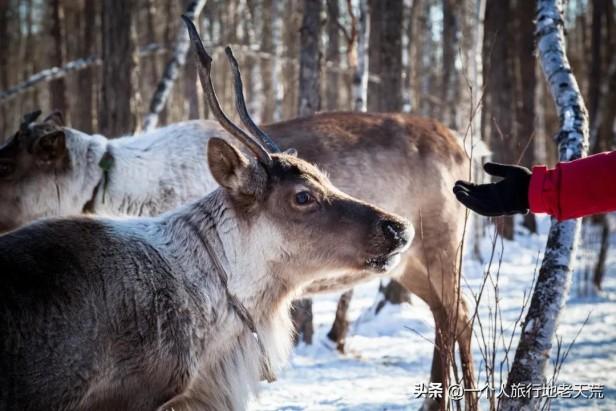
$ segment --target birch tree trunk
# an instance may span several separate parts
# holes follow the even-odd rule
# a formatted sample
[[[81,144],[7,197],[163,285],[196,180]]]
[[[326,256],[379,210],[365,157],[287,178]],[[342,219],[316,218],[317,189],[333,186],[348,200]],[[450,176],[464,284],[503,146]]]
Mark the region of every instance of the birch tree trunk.
[[[502,397],[498,408],[504,411],[515,410],[534,409],[539,399],[521,395],[511,398],[512,388],[519,384],[543,384],[546,380],[544,374],[546,363],[549,358],[561,308],[564,304],[570,286],[572,265],[575,260],[575,250],[579,232],[580,220],[572,220],[559,223],[552,220],[544,257],[529,309],[521,331],[521,337],[507,383],[507,392],[510,397]],[[560,130],[556,136],[560,161],[574,160],[585,155],[589,131],[587,112],[576,80],[572,73],[565,51],[563,9],[562,0],[537,0],[537,36],[540,61],[558,111],[560,122]]]
[[[307,116],[313,114],[320,109],[321,102],[320,97],[320,82],[321,60],[320,48],[321,30],[321,23],[320,18],[322,6],[322,0],[304,0],[303,22],[300,31],[300,65],[298,111],[299,116]],[[292,317],[297,333],[297,341],[301,340],[307,344],[312,344],[312,340],[314,331],[312,319],[312,299],[303,299],[294,302],[292,308]]]
[[[185,65],[186,57],[189,47],[189,39],[188,34],[184,26],[180,25],[175,45],[172,56],[164,70],[163,76],[158,85],[151,100],[149,112],[146,116],[144,121],[143,128],[146,131],[155,128],[158,122],[160,112],[164,108],[173,87],[175,81],[179,75],[181,68]],[[187,7],[184,14],[188,16],[194,20],[197,19],[207,0],[192,0]]]

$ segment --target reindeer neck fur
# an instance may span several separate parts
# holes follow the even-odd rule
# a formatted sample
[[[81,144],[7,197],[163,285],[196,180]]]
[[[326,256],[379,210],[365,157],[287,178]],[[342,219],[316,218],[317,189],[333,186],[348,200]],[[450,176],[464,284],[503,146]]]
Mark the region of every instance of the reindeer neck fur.
[[[106,187],[97,190],[93,208],[96,214],[151,216],[159,214],[200,198],[217,186],[207,169],[206,154],[207,140],[214,135],[222,135],[218,127],[212,127],[212,122],[190,121],[172,125],[141,134],[108,140],[108,149],[111,159],[111,166],[106,177]]]
[[[167,249],[169,254],[181,265],[188,276],[187,280],[204,290],[204,296],[211,296],[212,282],[220,283],[212,257],[203,244],[204,239],[211,245],[227,276],[229,292],[237,297],[254,318],[258,332],[273,370],[278,370],[287,360],[291,345],[291,324],[289,316],[289,305],[292,297],[290,288],[269,261],[280,260],[281,249],[274,244],[281,244],[280,235],[268,225],[262,224],[257,221],[248,222],[238,217],[235,211],[229,206],[225,191],[217,190],[206,198],[160,217],[166,229],[165,237],[175,239]],[[255,393],[262,375],[262,359],[258,344],[249,329],[242,322],[223,295],[215,316],[219,320],[211,333],[216,337],[206,343],[207,349],[197,360],[197,370],[186,391],[165,406],[176,409],[244,409],[250,395]],[[272,239],[272,246],[257,246],[256,236]]]

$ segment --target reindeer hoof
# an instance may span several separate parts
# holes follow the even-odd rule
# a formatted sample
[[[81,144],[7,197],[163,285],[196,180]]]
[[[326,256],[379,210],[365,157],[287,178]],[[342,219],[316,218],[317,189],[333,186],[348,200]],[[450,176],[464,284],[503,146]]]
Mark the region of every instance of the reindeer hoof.
[[[326,337],[321,339],[321,343],[323,347],[327,349],[329,351],[334,352],[337,350],[337,346],[336,342],[332,341],[330,338]]]

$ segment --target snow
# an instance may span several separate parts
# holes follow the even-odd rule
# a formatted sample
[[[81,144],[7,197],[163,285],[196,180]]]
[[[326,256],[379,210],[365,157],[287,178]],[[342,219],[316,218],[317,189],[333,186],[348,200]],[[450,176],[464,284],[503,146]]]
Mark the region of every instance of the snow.
[[[432,316],[427,306],[414,295],[412,305],[387,306],[375,317],[370,309],[377,299],[378,280],[357,287],[350,307],[350,317],[353,321],[347,343],[347,355],[340,355],[325,343],[328,330],[334,318],[338,295],[327,295],[317,298],[314,303],[315,345],[300,346],[294,352],[287,367],[273,384],[263,383],[261,395],[251,403],[250,410],[397,410],[418,409],[424,399],[415,399],[417,384],[428,383],[433,348],[432,344],[434,328]],[[580,287],[575,283],[560,319],[557,335],[563,338],[563,352],[579,332],[575,345],[571,349],[555,384],[605,384],[604,399],[556,399],[551,409],[602,410],[616,409],[616,253],[611,249],[608,258],[608,272],[604,281],[604,291],[599,295],[584,297],[577,294]],[[542,216],[538,221],[541,234],[529,236],[520,226],[516,242],[498,240],[491,268],[492,278],[496,281],[498,271],[498,296],[504,339],[497,332],[496,385],[500,384],[499,364],[504,357],[503,345],[510,341],[512,329],[516,331],[508,358],[511,364],[519,336],[520,326],[514,327],[519,316],[525,293],[529,293],[541,260],[550,220]],[[487,265],[472,259],[469,254],[464,261],[464,293],[471,298],[471,291],[476,294],[481,286]],[[494,326],[493,318],[495,295],[494,288],[488,280],[479,308],[486,341],[490,346],[493,333],[486,329]],[[480,349],[483,344],[478,322],[475,320],[473,350],[480,388],[485,385],[485,370]],[[487,237],[480,246],[484,260],[489,261],[492,241]],[[505,361],[502,376],[506,380],[507,367]],[[483,398],[482,409],[490,409]],[[546,375],[551,376],[553,369],[551,364]],[[580,333],[580,328],[588,316],[588,321]],[[574,282],[582,276],[574,273]],[[616,234],[611,240],[616,246]]]

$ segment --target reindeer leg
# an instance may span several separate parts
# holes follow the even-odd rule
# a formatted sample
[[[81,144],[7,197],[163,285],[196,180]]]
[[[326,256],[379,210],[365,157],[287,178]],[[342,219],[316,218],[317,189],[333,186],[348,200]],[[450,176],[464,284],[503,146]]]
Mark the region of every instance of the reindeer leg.
[[[422,406],[422,410],[444,410],[448,400],[447,396],[450,383],[450,374],[454,352],[453,348],[454,340],[453,321],[457,312],[451,312],[455,306],[448,309],[442,307],[432,308],[433,315],[435,319],[435,345],[433,357],[430,383],[441,383],[443,388],[443,398],[437,401],[433,399],[427,399]],[[461,363],[463,384],[464,388],[470,390],[465,392],[465,409],[471,411],[478,410],[477,393],[471,390],[476,389],[474,364],[471,350],[472,332],[466,303],[462,300],[457,316],[456,332],[457,336],[455,340],[458,344]]]
[[[439,296],[435,292],[428,279],[428,272],[424,264],[416,259],[410,259],[404,274],[398,280],[407,290],[416,295],[429,305],[434,319],[435,327],[435,332],[434,347],[430,377],[430,383],[438,383],[442,384],[443,390],[443,394],[446,394],[449,368],[449,362],[446,361],[448,353],[440,349],[447,344],[447,315]],[[422,411],[437,411],[443,409],[446,403],[444,398],[430,398],[426,397],[420,409]]]
[[[473,358],[471,349],[472,335],[471,322],[469,318],[468,310],[466,302],[462,300],[460,305],[460,309],[458,314],[457,335],[457,339],[460,355],[463,376],[464,388],[468,390],[472,390],[476,389],[475,372]],[[474,411],[479,409],[477,393],[473,391],[465,391],[466,410]]]

